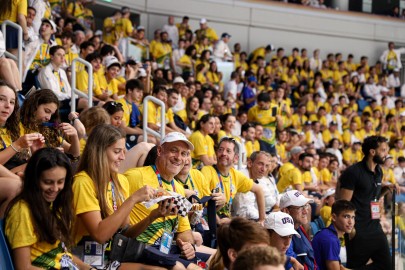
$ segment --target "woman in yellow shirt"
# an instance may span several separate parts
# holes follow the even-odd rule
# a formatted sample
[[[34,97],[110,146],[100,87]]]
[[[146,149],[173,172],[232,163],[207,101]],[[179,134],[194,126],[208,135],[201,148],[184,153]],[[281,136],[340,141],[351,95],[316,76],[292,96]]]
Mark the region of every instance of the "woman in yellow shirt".
[[[235,137],[233,136],[232,135],[232,130],[233,130],[236,123],[236,117],[229,113],[222,115],[220,120],[221,120],[222,129],[219,131],[218,136],[218,142],[224,137]],[[238,139],[239,142],[239,138],[234,138],[237,139]]]
[[[196,55],[196,49],[194,45],[190,45],[186,50],[184,55],[178,60],[176,64],[182,68],[182,76],[185,81],[191,76],[195,73],[194,70],[195,61]]]
[[[193,130],[196,128],[196,124],[201,118],[201,117],[206,113],[198,109],[200,106],[198,97],[193,96],[188,98],[186,103],[186,107],[185,109],[178,112],[177,114],[190,129]]]
[[[129,226],[129,215],[133,207],[138,203],[149,200],[155,196],[155,190],[148,186],[146,186],[129,195],[129,184],[126,177],[118,173],[118,169],[121,163],[125,158],[126,147],[125,146],[125,135],[122,130],[110,125],[102,124],[94,128],[89,137],[78,167],[79,173],[75,175],[73,183],[73,207],[76,218],[74,234],[75,243],[79,246],[93,245],[96,250],[95,255],[100,254],[104,254],[104,244],[108,242],[118,230]],[[153,210],[146,220],[129,227],[124,234],[129,237],[136,237],[152,222],[161,215],[162,207]],[[122,263],[123,268],[128,265],[128,269],[140,269],[140,264],[130,264]],[[103,267],[102,262],[98,267]]]
[[[10,206],[6,219],[5,233],[12,250],[15,269],[30,269],[34,267],[46,269],[71,269],[74,265],[80,269],[90,269],[90,267],[74,256],[68,251],[72,246],[73,211],[71,207],[73,196],[72,188],[73,174],[69,159],[61,151],[51,148],[43,148],[34,153],[26,168],[23,187],[21,193]]]
[[[222,74],[218,71],[216,62],[214,61],[213,60],[210,64],[210,67],[207,73],[207,79],[210,86],[215,88],[217,91],[221,93],[223,90],[223,84],[221,80],[222,80]]]

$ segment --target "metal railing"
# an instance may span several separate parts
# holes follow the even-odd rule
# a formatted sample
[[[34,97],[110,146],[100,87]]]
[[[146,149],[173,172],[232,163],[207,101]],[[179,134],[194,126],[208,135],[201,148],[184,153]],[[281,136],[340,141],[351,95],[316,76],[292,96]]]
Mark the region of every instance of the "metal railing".
[[[152,96],[148,96],[144,98],[143,103],[143,132],[144,142],[147,142],[147,135],[148,133],[162,140],[165,135],[165,125],[166,127],[165,120],[165,103],[162,101]],[[160,133],[159,133],[152,129],[147,126],[148,120],[147,122],[148,116],[148,102],[152,102],[160,106],[161,116],[160,114],[161,118]]]
[[[23,81],[23,59],[22,55],[23,35],[23,31],[21,26],[9,20],[4,20],[1,26],[1,27],[4,38],[4,40],[6,40],[7,30],[6,32],[6,27],[7,25],[17,29],[18,31],[18,52],[17,57],[11,53],[7,51],[4,52],[5,56],[11,59],[12,59],[18,63],[18,67],[20,74],[20,80]]]
[[[242,169],[243,161],[243,156],[242,147],[241,143],[235,140],[235,141],[238,146],[239,151],[238,156],[238,170],[241,170]]]
[[[87,98],[88,100],[88,106],[89,108],[93,106],[93,69],[92,65],[88,62],[80,58],[75,58],[72,62],[71,71],[72,69],[71,80],[71,112],[75,112],[76,110],[76,95],[83,98]],[[87,95],[81,91],[76,88],[76,63],[79,62],[83,64],[83,65],[87,67],[88,79],[88,91]]]
[[[130,45],[138,46],[134,45],[138,43],[137,42],[135,39],[128,37],[126,39],[126,47],[124,57],[125,55],[126,60],[130,59],[132,58],[138,62],[142,62],[143,58],[143,53],[142,49],[138,47],[141,51],[140,56],[140,60],[138,57],[134,57],[134,55],[131,55],[130,49]],[[149,46],[139,44],[137,45],[141,45],[146,51],[145,58],[148,59],[149,59],[150,52],[149,51]],[[135,44],[132,44],[133,43]]]

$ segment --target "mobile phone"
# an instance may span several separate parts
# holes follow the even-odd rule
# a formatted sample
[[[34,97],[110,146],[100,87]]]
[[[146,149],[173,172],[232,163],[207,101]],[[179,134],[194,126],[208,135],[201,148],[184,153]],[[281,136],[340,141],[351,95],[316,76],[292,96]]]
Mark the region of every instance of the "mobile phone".
[[[216,189],[215,187],[212,191],[212,193],[219,193],[220,192],[220,188],[218,186]]]
[[[272,116],[276,116],[277,114],[277,107],[273,107],[272,110]]]
[[[142,64],[142,66],[145,70],[146,69],[148,68],[148,64]]]

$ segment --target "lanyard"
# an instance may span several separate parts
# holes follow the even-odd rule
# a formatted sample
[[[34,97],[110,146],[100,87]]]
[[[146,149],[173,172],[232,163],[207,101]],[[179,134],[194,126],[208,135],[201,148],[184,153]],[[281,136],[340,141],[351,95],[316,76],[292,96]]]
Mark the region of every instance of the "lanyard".
[[[163,187],[162,179],[164,180],[161,176],[156,166],[154,165],[152,165],[152,167],[157,177],[159,182],[159,185],[162,189]],[[172,188],[174,192],[176,192],[175,183],[174,185],[174,180],[172,179],[170,183],[171,183]]]
[[[220,185],[223,194],[224,193],[225,195],[225,191],[223,182],[222,177],[217,167],[215,165],[214,167],[217,173]],[[232,190],[232,177],[230,173],[229,172],[230,183],[229,187],[230,191],[229,208],[230,211],[233,200],[232,195],[233,195]]]
[[[65,93],[64,83],[62,79],[59,71],[54,71],[55,76],[58,77],[59,81],[59,84],[61,92]]]
[[[113,181],[111,180],[110,179],[111,188],[112,196],[113,210],[116,211],[117,211],[118,207],[117,208],[117,203],[115,193],[115,186]]]
[[[45,44],[41,44],[40,49],[40,63],[42,64],[46,64],[47,58],[47,57],[49,54],[49,44],[45,45],[47,46],[46,49],[44,57],[43,54],[43,45]]]

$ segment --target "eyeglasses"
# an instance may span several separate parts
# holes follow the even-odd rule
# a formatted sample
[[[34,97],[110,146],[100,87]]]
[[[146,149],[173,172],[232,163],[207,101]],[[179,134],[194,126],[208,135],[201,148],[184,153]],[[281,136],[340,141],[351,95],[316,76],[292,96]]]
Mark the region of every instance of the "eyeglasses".
[[[307,210],[308,210],[310,206],[309,204],[305,204],[305,205],[299,207],[293,206],[287,207],[293,209],[300,211]]]

